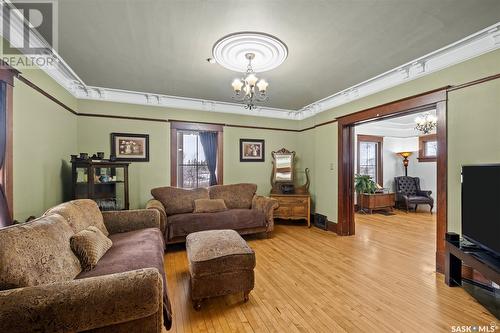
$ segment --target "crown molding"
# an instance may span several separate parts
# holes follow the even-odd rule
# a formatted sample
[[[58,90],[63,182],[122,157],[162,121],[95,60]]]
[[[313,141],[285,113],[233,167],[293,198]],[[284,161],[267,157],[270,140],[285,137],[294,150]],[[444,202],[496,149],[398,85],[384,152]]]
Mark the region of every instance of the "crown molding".
[[[299,119],[305,119],[327,110],[376,93],[424,76],[500,48],[500,22],[497,23],[465,38],[386,72],[336,93],[318,101],[310,104],[297,111]]]
[[[491,26],[449,45],[367,80],[308,105],[298,110],[292,110],[264,107],[260,107],[256,110],[248,110],[241,104],[201,99],[165,95],[143,92],[131,91],[91,86],[86,85],[56,51],[50,47],[51,53],[43,56],[54,58],[53,66],[40,68],[75,97],[80,99],[105,101],[175,108],[212,112],[216,112],[294,120],[302,120],[333,108],[376,93],[421,77],[500,48],[500,22]],[[2,36],[6,40],[21,38],[24,24],[20,23],[11,32],[11,36]],[[1,0],[0,6],[12,6],[11,2],[7,0]],[[48,46],[46,42],[40,36],[39,44]],[[39,35],[35,30],[30,27],[34,34]]]

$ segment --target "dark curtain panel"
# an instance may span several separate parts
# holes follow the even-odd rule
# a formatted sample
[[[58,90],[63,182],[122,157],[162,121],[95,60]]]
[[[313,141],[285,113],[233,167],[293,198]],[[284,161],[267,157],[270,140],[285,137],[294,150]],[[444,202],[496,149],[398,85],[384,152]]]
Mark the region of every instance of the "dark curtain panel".
[[[6,149],[7,128],[6,127],[6,101],[7,87],[5,82],[0,81],[0,169],[3,169],[4,164]],[[2,183],[0,187],[0,227],[4,227],[10,225],[11,221],[6,198],[5,193],[4,184]]]
[[[210,185],[216,185],[217,183],[216,171],[217,161],[217,153],[218,139],[217,141],[218,133],[216,132],[200,132],[199,135],[200,139],[204,152],[207,161],[208,167],[210,174]]]

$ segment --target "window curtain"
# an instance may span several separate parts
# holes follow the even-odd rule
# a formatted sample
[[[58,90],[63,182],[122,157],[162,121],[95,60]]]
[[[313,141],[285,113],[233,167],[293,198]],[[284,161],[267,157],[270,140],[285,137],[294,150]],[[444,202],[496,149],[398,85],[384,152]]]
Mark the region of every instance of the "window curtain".
[[[6,126],[6,106],[7,86],[4,81],[0,81],[0,170],[3,172],[6,150],[7,129]],[[0,183],[0,227],[4,227],[12,224],[10,216],[7,202],[5,192],[3,174],[0,177],[1,182]]]
[[[207,163],[210,176],[210,186],[218,184],[217,183],[216,169],[217,165],[217,160],[218,132],[200,132],[199,135]]]

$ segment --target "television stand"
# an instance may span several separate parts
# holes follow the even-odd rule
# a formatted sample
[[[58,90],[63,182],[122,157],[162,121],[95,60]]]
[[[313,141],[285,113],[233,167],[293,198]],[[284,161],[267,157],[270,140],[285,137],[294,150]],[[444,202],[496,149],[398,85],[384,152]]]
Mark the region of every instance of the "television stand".
[[[481,249],[476,249],[472,251],[465,249],[460,246],[460,238],[458,234],[449,232],[450,233],[446,233],[445,254],[445,283],[450,287],[462,285],[462,263],[478,271],[487,279],[500,285],[500,263],[498,258],[491,252]]]

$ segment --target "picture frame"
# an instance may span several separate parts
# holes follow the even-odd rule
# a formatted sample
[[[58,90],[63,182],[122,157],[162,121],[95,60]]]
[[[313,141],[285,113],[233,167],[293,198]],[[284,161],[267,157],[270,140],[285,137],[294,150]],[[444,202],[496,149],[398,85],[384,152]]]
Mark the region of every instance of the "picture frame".
[[[117,133],[111,133],[111,154],[116,159],[113,159],[117,161],[138,162],[149,162],[149,134]]]
[[[240,139],[240,162],[265,162],[265,140],[259,139]]]

